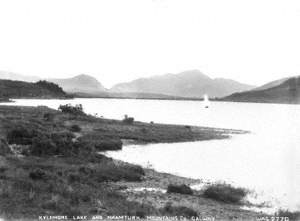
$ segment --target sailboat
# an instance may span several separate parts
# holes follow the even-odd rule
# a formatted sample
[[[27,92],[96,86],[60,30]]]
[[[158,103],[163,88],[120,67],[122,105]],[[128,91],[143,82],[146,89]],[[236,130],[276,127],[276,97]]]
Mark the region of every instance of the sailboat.
[[[203,98],[204,100],[203,99],[204,107],[207,108],[209,107],[209,102],[210,104],[209,99],[209,98],[207,94],[205,94]]]

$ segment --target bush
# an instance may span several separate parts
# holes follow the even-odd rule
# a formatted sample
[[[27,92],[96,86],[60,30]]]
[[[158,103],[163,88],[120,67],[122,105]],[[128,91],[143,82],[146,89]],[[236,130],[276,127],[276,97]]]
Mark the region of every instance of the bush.
[[[78,105],[72,106],[71,104],[67,104],[65,105],[60,105],[58,109],[59,110],[63,112],[63,113],[67,113],[75,115],[85,115],[84,110],[83,112],[83,108],[81,104],[76,104]]]
[[[59,153],[58,149],[56,145],[52,140],[45,136],[42,136],[34,138],[33,137],[32,144],[29,149],[29,153],[36,156],[54,155],[58,155]]]
[[[122,148],[122,144],[121,140],[116,138],[111,138],[113,139],[104,139],[95,143],[95,148],[99,151],[116,150],[121,150]]]
[[[59,133],[54,133],[36,137],[32,139],[32,144],[29,148],[29,153],[36,156],[51,156],[55,155],[70,156],[80,156],[84,157],[91,154],[92,153],[94,153],[94,149],[89,143],[78,141],[73,141],[74,136],[72,133],[66,132],[61,132]]]
[[[275,213],[275,216],[278,217],[288,217],[290,221],[295,221],[300,220],[300,211],[293,212],[286,210],[282,210],[280,209],[279,211]]]
[[[75,124],[76,125],[72,125],[70,129],[72,132],[80,132],[81,130],[80,126],[79,126]]]
[[[134,118],[132,117],[128,117],[126,114],[124,118],[122,121],[124,123],[129,124],[133,124],[134,120]]]
[[[127,165],[119,166],[112,163],[110,164],[106,164],[100,165],[100,167],[95,170],[95,174],[93,175],[99,183],[100,182],[104,182],[111,181],[115,182],[123,180],[131,182],[137,182],[142,181],[142,178],[145,174],[143,169],[139,166],[131,165]]]
[[[40,134],[35,130],[31,130],[26,128],[22,126],[17,126],[17,127],[9,131],[7,135],[7,140],[9,144],[27,145],[28,145],[32,144],[32,140],[33,138],[38,136]]]
[[[47,121],[52,121],[54,118],[54,114],[50,113],[45,113],[43,117],[44,120]]]
[[[183,206],[172,206],[172,204],[171,203],[167,203],[161,210],[161,213],[165,215],[174,216],[183,216],[187,218],[197,217],[198,215],[196,211],[190,208]]]
[[[39,169],[35,169],[37,170],[32,171],[29,173],[29,177],[34,180],[42,180],[46,179],[46,174],[43,170]]]
[[[248,193],[248,192],[246,189],[242,188],[236,188],[232,186],[229,184],[212,184],[205,189],[203,195],[207,198],[213,199],[219,201],[221,201],[227,203],[241,203],[241,202]]]
[[[84,135],[78,138],[78,141],[87,143],[92,146],[98,151],[117,150],[123,149],[122,148],[122,142],[120,138],[116,136],[108,136],[96,134],[86,134],[88,135]]]
[[[188,186],[184,184],[182,185],[174,185],[170,184],[167,189],[167,193],[178,193],[182,194],[193,195],[193,193],[192,189]]]
[[[71,173],[70,175],[69,173],[68,179],[70,183],[79,182],[80,182],[81,178],[80,180],[80,175],[75,173]]]

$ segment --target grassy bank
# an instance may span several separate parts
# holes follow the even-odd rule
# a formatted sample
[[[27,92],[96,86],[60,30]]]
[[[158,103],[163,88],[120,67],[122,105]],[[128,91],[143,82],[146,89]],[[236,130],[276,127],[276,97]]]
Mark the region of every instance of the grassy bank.
[[[55,110],[45,107],[31,107],[9,106],[0,106],[0,137],[5,138],[10,134],[15,132],[24,137],[17,141],[23,143],[22,139],[27,141],[31,144],[35,137],[48,137],[54,133],[67,134],[72,138],[77,137],[80,142],[87,142],[93,145],[97,150],[121,149],[122,145],[122,140],[126,140],[133,141],[137,143],[150,143],[173,142],[178,142],[228,138],[232,133],[245,133],[245,131],[220,129],[203,127],[157,124],[155,123],[131,122],[98,118],[81,113],[64,112]],[[73,131],[76,126],[78,131]]]
[[[122,140],[130,140],[138,143],[161,142],[177,142],[227,138],[233,133],[244,133],[243,131],[161,124],[136,122],[132,120],[119,121],[92,117],[83,113],[80,106],[74,108],[66,106],[59,111],[43,107],[24,107],[0,106],[0,216],[9,219],[37,219],[39,214],[48,216],[55,215],[132,215],[142,217],[149,215],[156,216],[160,215],[177,216],[210,216],[224,219],[245,218],[255,218],[258,214],[240,209],[240,205],[236,203],[226,202],[210,198],[199,192],[189,191],[187,195],[188,186],[199,181],[156,172],[145,168],[111,159],[98,153],[105,150],[115,150],[122,149]],[[156,191],[132,191],[132,188],[159,188],[167,190],[169,185],[173,185],[169,193]]]

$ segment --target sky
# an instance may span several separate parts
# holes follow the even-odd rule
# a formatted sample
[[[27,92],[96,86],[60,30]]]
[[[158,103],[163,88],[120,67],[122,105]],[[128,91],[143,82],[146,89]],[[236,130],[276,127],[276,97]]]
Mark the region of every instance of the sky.
[[[249,84],[260,85],[279,78],[300,74],[300,1],[295,0],[164,0],[7,0],[0,0],[0,70],[15,72],[28,75],[37,75],[41,77],[69,77],[84,73],[96,77],[104,86],[109,87],[116,83],[133,80],[137,78],[168,73],[175,73],[192,69],[198,69],[213,78],[218,77],[230,78]]]

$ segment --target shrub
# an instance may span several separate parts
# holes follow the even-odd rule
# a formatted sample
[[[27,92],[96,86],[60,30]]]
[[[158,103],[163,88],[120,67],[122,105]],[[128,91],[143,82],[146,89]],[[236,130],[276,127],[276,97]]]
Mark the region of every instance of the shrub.
[[[187,218],[197,217],[198,215],[196,211],[190,208],[183,206],[172,206],[172,204],[171,203],[167,203],[161,210],[161,213],[165,215],[174,216],[183,216]]]
[[[47,121],[52,121],[54,118],[54,114],[50,113],[45,113],[43,117],[44,120]]]
[[[120,139],[116,138],[110,138],[112,139],[107,138],[97,142],[96,144],[95,142],[95,148],[99,151],[115,150],[119,150],[122,149],[122,143]]]
[[[146,128],[142,128],[141,131],[143,133],[147,133],[147,129]]]
[[[78,138],[78,141],[86,143],[92,146],[98,151],[117,150],[123,149],[122,148],[122,142],[120,138],[116,136],[109,136],[94,134],[86,134],[88,135],[84,135]]]
[[[17,126],[17,127],[9,131],[7,135],[7,140],[9,144],[27,145],[33,144],[32,143],[32,139],[40,134],[35,130],[31,130],[26,128],[22,126]]]
[[[78,169],[79,173],[86,175],[92,175],[94,171],[94,170],[88,167],[84,166],[83,166]]]
[[[80,180],[80,175],[75,173],[71,173],[70,175],[69,173],[68,179],[70,183],[79,182],[80,182],[81,178]]]
[[[112,163],[107,163],[109,164],[104,164],[100,165],[100,167],[95,170],[95,175],[93,175],[99,183],[100,182],[104,182],[111,181],[116,182],[122,180],[128,181],[131,182],[138,182],[142,180],[142,176],[144,176],[144,171],[140,166],[130,165],[125,165],[119,166]]]
[[[182,185],[174,185],[170,184],[167,189],[167,193],[178,193],[183,194],[192,195],[193,193],[192,189],[188,186],[184,184]]]
[[[75,115],[85,115],[84,110],[83,112],[83,108],[81,104],[76,104],[78,105],[72,106],[71,104],[67,104],[65,105],[60,105],[58,109],[59,110],[63,112],[63,113],[67,113]]]
[[[123,120],[121,121],[124,123],[129,124],[133,124],[134,120],[134,118],[133,117],[129,117],[126,115],[125,115]]]
[[[29,177],[34,180],[42,180],[46,179],[46,174],[43,170],[39,169],[35,169],[37,170],[32,171],[29,173]]]
[[[213,199],[219,201],[221,201],[227,203],[241,203],[241,202],[248,193],[248,192],[246,189],[242,188],[236,188],[232,186],[229,184],[223,184],[219,183],[217,184],[213,184],[207,187],[204,191],[203,195],[207,198]]]
[[[279,211],[275,213],[275,216],[278,217],[288,217],[290,221],[295,221],[300,220],[300,211],[298,211],[292,212],[288,210],[282,210],[280,209]]]
[[[53,155],[58,155],[59,153],[58,149],[54,142],[52,140],[45,136],[41,136],[32,139],[32,144],[29,149],[29,153],[36,156]]]
[[[72,125],[70,129],[72,132],[80,132],[81,130],[80,126],[79,126],[75,124],[76,125]]]
[[[75,143],[73,140],[74,136],[72,133],[66,132],[60,132],[58,133],[47,134],[45,135],[36,137],[32,139],[32,144],[29,148],[30,155],[31,154],[37,156],[44,156],[63,155],[63,156],[80,155],[85,156],[86,154],[90,154],[94,151],[93,147],[87,144],[87,143],[76,141]]]

